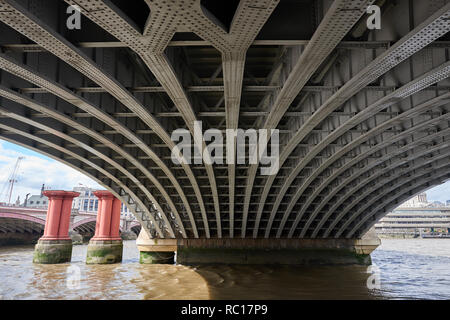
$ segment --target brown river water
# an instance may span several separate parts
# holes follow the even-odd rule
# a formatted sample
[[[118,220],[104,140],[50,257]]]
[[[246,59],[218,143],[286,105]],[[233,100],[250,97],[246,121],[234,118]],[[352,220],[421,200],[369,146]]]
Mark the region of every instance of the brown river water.
[[[112,265],[85,265],[86,245],[73,246],[72,263],[56,265],[36,265],[32,263],[33,246],[0,247],[0,299],[450,299],[450,239],[412,239],[410,240],[383,240],[382,245],[372,253],[373,267],[369,269],[365,266],[316,267],[259,265],[255,266],[219,265],[188,266],[176,265],[140,265],[138,259],[139,254],[134,241],[124,241],[124,263]],[[378,286],[368,285],[368,282],[380,284]]]

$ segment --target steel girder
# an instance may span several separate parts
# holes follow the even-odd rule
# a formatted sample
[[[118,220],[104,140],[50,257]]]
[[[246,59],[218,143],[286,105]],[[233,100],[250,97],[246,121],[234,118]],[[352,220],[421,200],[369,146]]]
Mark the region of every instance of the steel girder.
[[[404,194],[410,194],[409,197],[411,197],[411,191],[423,185],[430,187],[443,183],[450,178],[448,158],[441,163],[441,164],[424,171],[423,175],[415,176],[410,179],[401,179],[398,183],[394,184],[390,181],[388,186],[382,186],[383,191],[369,199],[366,204],[357,210],[342,226],[335,235],[336,238],[340,237],[341,233],[358,217],[359,221],[355,223],[351,230],[346,234],[345,238],[350,238],[356,231],[365,222],[381,209],[397,199],[401,199]],[[368,209],[371,206],[373,206],[367,214],[363,214],[364,210]],[[402,204],[397,201],[397,205]],[[374,204],[379,201],[378,205]]]
[[[40,93],[44,92],[48,92],[62,99],[84,111],[97,119],[99,119],[132,142],[138,147],[163,170],[175,187],[184,204],[189,216],[195,238],[199,236],[196,227],[193,215],[185,194],[175,176],[163,161],[159,157],[142,139],[123,124],[97,106],[69,90],[56,82],[9,57],[0,53],[0,68],[14,75],[32,83],[40,88]],[[66,123],[71,123],[74,128],[81,127],[79,131],[84,133],[88,132],[92,137],[97,137],[98,142],[107,139],[93,130],[85,129],[75,121],[65,117],[62,121]],[[132,160],[130,162],[141,168],[142,166],[136,159],[132,159],[130,155],[124,157]],[[113,148],[118,148],[117,144],[111,141],[104,144]],[[172,210],[178,215],[177,211],[172,206]],[[39,108],[45,110],[45,105]],[[146,168],[142,172],[149,172]],[[153,183],[160,184],[153,179]]]
[[[161,225],[155,214],[156,210],[151,213],[151,207],[144,204],[144,203],[136,193],[132,191],[129,187],[103,168],[100,163],[96,163],[84,156],[74,152],[58,144],[36,136],[36,135],[16,128],[16,127],[0,124],[0,128],[4,132],[0,132],[0,136],[5,140],[22,146],[45,155],[51,158],[61,162],[79,171],[108,189],[123,202],[127,204],[127,206],[146,230],[150,234],[154,234],[154,229],[160,238],[166,236],[161,229]],[[69,155],[78,161],[64,159],[64,155]],[[39,143],[48,147],[45,151],[36,144]],[[5,129],[9,133],[13,133],[16,135],[5,134]],[[106,179],[99,177],[101,173]]]
[[[398,64],[433,41],[450,30],[450,25],[444,22],[450,15],[450,5],[447,5],[432,16],[400,40],[393,46],[377,58],[348,82],[331,97],[309,118],[289,141],[283,149],[280,159],[280,165],[281,167],[299,143],[322,121],[333,111],[336,109],[361,89]],[[261,213],[272,184],[276,177],[272,176],[267,179],[259,204],[257,220],[261,217]],[[290,174],[292,180],[296,177],[294,169]],[[258,222],[254,229],[254,236],[256,236],[258,227]],[[277,213],[272,212],[272,217]],[[270,229],[270,224],[267,229]],[[329,143],[333,141],[326,141]]]
[[[83,53],[55,32],[36,17],[14,1],[2,1],[0,4],[2,11],[0,15],[0,20],[28,37],[76,69],[81,71],[92,80],[102,87],[124,105],[139,116],[161,139],[170,148],[176,147],[168,134],[154,118],[136,98],[114,78],[106,73]],[[190,167],[182,164],[196,192],[201,208],[203,201],[197,183]]]
[[[404,99],[426,87],[445,79],[450,75],[450,61],[432,70],[381,99],[370,105],[330,133],[326,138],[321,141],[309,151],[307,156],[299,162],[286,181],[282,188],[280,195],[284,194],[292,182],[305,165],[324,149],[327,145],[355,126],[375,115],[380,111]],[[303,184],[301,188],[297,189],[295,195],[291,200],[283,215],[282,223],[277,233],[277,237],[279,237],[284,227],[284,222],[290,214],[293,207],[303,192],[316,177],[330,164],[326,161],[317,168]],[[307,202],[301,211],[297,214],[296,221],[298,221],[303,217],[304,209],[310,204]],[[278,205],[275,205],[272,212],[272,216],[275,215],[278,209]],[[296,227],[295,222],[288,235],[292,235],[293,231]]]
[[[423,122],[419,125],[405,130],[399,134],[393,136],[386,140],[375,145],[354,158],[331,173],[321,184],[316,193],[318,194],[334,181],[342,173],[366,158],[378,151],[392,144],[397,143],[408,136],[414,134],[415,132],[448,118],[447,114],[438,118]],[[419,112],[426,112],[426,108],[433,108],[438,107],[444,103],[448,103],[449,94],[445,94],[420,105],[394,118],[371,130],[351,143],[352,147],[356,144],[370,138],[374,134],[383,130],[383,128],[402,123],[398,121],[408,121],[408,118]],[[309,217],[307,222],[303,228],[302,233],[304,235],[308,228],[321,210],[329,203],[334,196],[350,182],[355,178],[355,174],[337,184],[326,196],[321,199],[321,204],[317,206]],[[323,216],[320,222],[312,233],[312,237],[316,237],[320,228],[325,222],[327,217],[332,214],[334,210],[341,202],[345,200],[345,196],[335,200],[336,201],[327,214]],[[334,161],[340,154],[349,150],[349,149],[342,149],[332,157]],[[411,142],[408,147],[415,146]]]
[[[148,2],[152,14],[141,30],[117,7],[108,1],[64,1],[81,6],[82,13],[119,42],[83,44],[77,47],[44,22],[45,18],[26,9],[13,0],[1,0],[0,20],[35,42],[29,53],[45,50],[62,60],[93,81],[97,87],[88,86],[71,89],[12,58],[17,52],[0,53],[0,68],[39,87],[16,90],[15,85],[0,87],[4,103],[0,120],[3,129],[2,136],[43,151],[75,167],[83,165],[88,173],[134,206],[137,216],[150,221],[146,227],[149,232],[154,226],[159,237],[223,237],[227,228],[232,238],[238,225],[243,238],[252,227],[255,238],[264,227],[267,235],[283,236],[285,223],[290,229],[288,237],[300,230],[300,237],[323,236],[322,226],[332,224],[341,227],[349,214],[358,213],[338,235],[358,237],[371,220],[360,222],[364,212],[359,202],[351,203],[351,194],[359,191],[355,186],[358,177],[370,173],[370,181],[381,181],[388,174],[394,179],[398,174],[385,168],[402,168],[402,160],[392,161],[397,151],[393,144],[410,143],[409,158],[415,169],[424,150],[419,141],[445,147],[445,136],[440,140],[421,136],[427,128],[437,128],[444,135],[447,108],[445,95],[438,96],[439,90],[434,86],[425,93],[418,92],[443,77],[409,83],[411,106],[401,100],[396,85],[388,85],[391,70],[403,68],[401,61],[411,61],[416,54],[448,31],[449,4],[444,6],[392,46],[386,41],[364,46],[373,49],[371,61],[340,87],[327,79],[338,70],[333,65],[341,59],[351,58],[342,40],[362,16],[370,0],[353,1],[341,0],[332,2],[310,41],[255,40],[258,34],[279,4],[279,0],[240,1],[228,31],[196,0],[171,3],[159,0]],[[234,129],[238,127],[282,128],[281,169],[279,175],[266,178],[256,175],[258,165],[194,166],[173,166],[167,153],[175,146],[168,135],[181,121],[193,133],[193,122],[204,117],[213,122],[220,117],[219,129]],[[175,55],[177,41],[172,38],[179,32],[192,32],[204,40],[180,41],[179,46],[213,46],[219,54],[212,59],[222,62],[209,79],[217,77],[222,72],[223,86],[196,86],[187,78]],[[136,54],[155,79],[149,86],[125,86],[117,75],[113,76],[79,48],[120,47]],[[262,87],[248,86],[244,77],[251,46],[300,45],[301,50],[281,48]],[[223,92],[224,110],[198,112],[199,99],[190,92]],[[136,94],[147,93],[166,93],[174,106],[162,111],[148,107]],[[356,96],[360,98],[371,87],[392,91],[384,97],[348,111],[348,102]],[[103,92],[115,98],[122,110],[113,112],[85,97]],[[257,105],[266,109],[253,111],[246,100],[249,92],[265,91],[265,98]],[[346,214],[340,216],[333,210],[335,202],[345,205]],[[307,99],[320,102],[317,108],[302,108]],[[316,80],[324,77],[325,81],[315,88]],[[197,223],[203,225],[204,234],[199,234]],[[215,219],[217,232],[209,231]],[[386,50],[376,58],[375,50]],[[343,200],[334,198],[343,192]],[[434,113],[424,111],[427,105]],[[190,69],[192,80],[197,75]],[[250,111],[242,111],[241,103]],[[423,178],[435,181],[432,175]],[[393,83],[406,83],[403,79]],[[432,99],[424,103],[424,97]]]
[[[154,176],[144,167],[134,159],[134,157],[105,137],[73,120],[69,117],[60,112],[56,111],[49,107],[25,96],[19,94],[7,88],[0,86],[0,96],[10,100],[46,115],[50,118],[36,118],[32,120],[26,117],[26,113],[19,110],[18,106],[14,105],[6,107],[6,105],[0,106],[0,114],[22,122],[48,132],[76,145],[78,147],[82,148],[104,160],[122,172],[137,185],[141,186],[142,190],[150,200],[157,208],[158,211],[162,213],[163,218],[172,236],[175,236],[174,231],[164,211],[158,201],[142,184],[134,175],[124,167],[116,162],[110,159],[109,155],[105,154],[101,151],[93,148],[91,143],[87,141],[82,143],[82,137],[75,138],[63,133],[66,130],[57,130],[51,120],[55,119],[62,123],[77,129],[100,142],[105,148],[109,148],[120,154],[131,163],[134,163],[159,190],[177,218],[177,222],[183,237],[187,237],[177,209],[164,188]]]
[[[323,237],[328,237],[332,230],[341,220],[350,209],[352,204],[356,205],[362,202],[362,197],[355,197],[355,194],[362,189],[365,195],[370,194],[371,189],[365,186],[374,180],[393,170],[399,170],[397,173],[403,173],[404,170],[397,169],[405,166],[408,170],[411,165],[409,162],[413,162],[433,152],[439,152],[442,148],[446,148],[448,144],[438,145],[438,147],[432,148],[423,147],[424,144],[429,143],[433,143],[433,139],[441,139],[449,134],[450,130],[446,129],[441,132],[424,137],[398,150],[398,152],[393,152],[393,158],[386,159],[386,157],[382,158],[374,163],[368,164],[367,169],[371,169],[383,164],[382,168],[371,174],[360,183],[346,190],[333,205],[325,216],[321,220],[315,231],[318,232],[318,228],[323,225],[326,219],[330,219],[331,214],[335,215],[326,231],[323,233]],[[353,175],[352,175],[344,182],[344,186],[346,186],[352,181],[363,174],[362,170],[360,170]],[[412,154],[401,157],[396,161],[392,161],[406,152],[410,152]],[[424,163],[427,164],[427,160],[419,163],[418,167],[421,167]],[[448,161],[448,154],[445,154],[444,159]],[[337,208],[341,208],[341,211],[336,215]],[[345,205],[345,201],[350,198],[350,199]],[[383,163],[389,161],[388,165]],[[415,170],[417,166],[412,166]],[[394,172],[391,176],[395,177]],[[420,149],[417,152],[416,148]]]
[[[373,1],[343,1],[335,1],[332,5],[300,57],[297,62],[288,73],[288,77],[284,79],[282,88],[275,98],[274,104],[271,108],[270,112],[266,119],[263,127],[266,129],[275,129],[294,99],[299,93],[319,67],[337,45],[363,14],[365,10]],[[247,216],[255,177],[258,169],[258,165],[251,165],[248,171],[248,176],[246,186],[243,217],[244,221],[242,227],[241,236],[245,238]],[[280,160],[280,166],[284,161]]]
[[[139,55],[168,94],[181,114],[193,136],[196,115],[183,87],[174,71],[172,66],[163,52],[167,47],[175,32],[182,30],[189,30],[211,43],[222,55],[222,68],[224,80],[224,91],[227,129],[237,129],[239,120],[239,110],[245,63],[245,54],[261,28],[276,6],[279,0],[261,0],[257,3],[249,0],[242,0],[237,8],[229,33],[205,16],[199,0],[170,3],[163,1],[157,1],[147,2],[152,12],[142,35],[114,9],[112,5],[98,1],[78,1],[67,0],[66,3],[79,5],[85,15],[117,38],[125,43]],[[212,165],[205,165],[212,191],[216,216],[218,238],[222,237],[219,199]],[[234,201],[235,165],[230,163],[228,170],[229,174],[229,196],[230,236],[233,237]],[[178,12],[189,12],[189,16],[179,15]]]

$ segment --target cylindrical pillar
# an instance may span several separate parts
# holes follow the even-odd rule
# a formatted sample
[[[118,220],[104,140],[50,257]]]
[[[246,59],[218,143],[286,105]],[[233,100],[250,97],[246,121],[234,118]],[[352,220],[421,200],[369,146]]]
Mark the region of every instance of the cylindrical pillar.
[[[122,262],[122,257],[123,245],[122,240],[119,234],[121,203],[111,192],[104,190],[99,191],[95,191],[94,194],[99,199],[99,203],[96,224],[95,236],[91,239],[88,246],[86,264],[108,264]]]
[[[71,209],[73,198],[78,197],[80,193],[76,192],[55,190],[47,190],[42,193],[48,198],[48,207],[44,234],[38,241],[36,245],[33,260],[34,263],[50,264],[70,262],[72,250],[72,241],[68,234],[70,222]]]

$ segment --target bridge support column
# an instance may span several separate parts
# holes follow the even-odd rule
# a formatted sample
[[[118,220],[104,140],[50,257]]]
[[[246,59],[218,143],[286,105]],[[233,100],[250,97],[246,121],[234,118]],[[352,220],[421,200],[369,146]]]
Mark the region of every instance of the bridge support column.
[[[123,245],[122,240],[119,234],[121,206],[121,201],[115,197],[111,192],[105,190],[94,192],[94,195],[99,198],[99,202],[96,225],[95,235],[90,241],[88,246],[86,264],[107,264],[118,263],[122,261],[122,257]]]
[[[71,262],[72,246],[72,241],[68,234],[70,221],[71,210],[73,198],[79,196],[79,192],[61,191],[52,191],[48,190],[43,193],[49,200],[46,222],[43,237],[41,237],[36,245],[33,260],[34,263],[51,264]]]
[[[177,251],[177,239],[151,239],[142,227],[136,242],[140,253],[140,264],[174,264],[175,254],[176,249]]]
[[[254,239],[250,238],[216,239],[151,239],[142,228],[136,243],[140,252],[140,263],[147,264],[173,264],[176,251],[176,263],[188,265],[197,264],[270,264],[301,265],[343,265],[354,264],[371,265],[370,253],[378,247],[381,241],[374,233],[369,234],[361,239]]]
[[[296,265],[343,265],[354,264],[371,265],[370,253],[381,243],[379,239],[362,239],[356,240],[348,239],[236,239],[178,239],[177,254],[177,263],[186,265],[197,264],[273,264]]]

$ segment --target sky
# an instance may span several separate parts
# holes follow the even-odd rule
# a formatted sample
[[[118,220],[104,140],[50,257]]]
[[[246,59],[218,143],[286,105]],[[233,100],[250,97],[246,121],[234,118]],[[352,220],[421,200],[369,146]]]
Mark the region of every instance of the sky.
[[[22,161],[19,170],[18,181],[15,185],[11,199],[12,203],[16,201],[19,195],[22,203],[27,193],[36,194],[40,194],[42,184],[51,189],[56,190],[71,190],[77,186],[81,185],[97,189],[104,189],[99,184],[76,170],[57,161],[30,150],[0,139],[0,202],[6,202],[8,199],[8,180],[12,172],[18,157],[25,157]],[[450,200],[450,181],[447,182],[431,189],[426,191],[428,200],[445,202],[446,200]]]
[[[18,157],[26,157],[21,161],[18,173],[17,182],[14,186],[11,202],[15,202],[20,195],[20,202],[23,202],[27,193],[31,193],[31,195],[39,194],[43,183],[48,188],[55,190],[71,190],[80,184],[97,189],[105,189],[97,183],[85,175],[70,167],[52,159],[30,150],[0,139],[0,202],[8,202],[8,181],[12,173]]]

